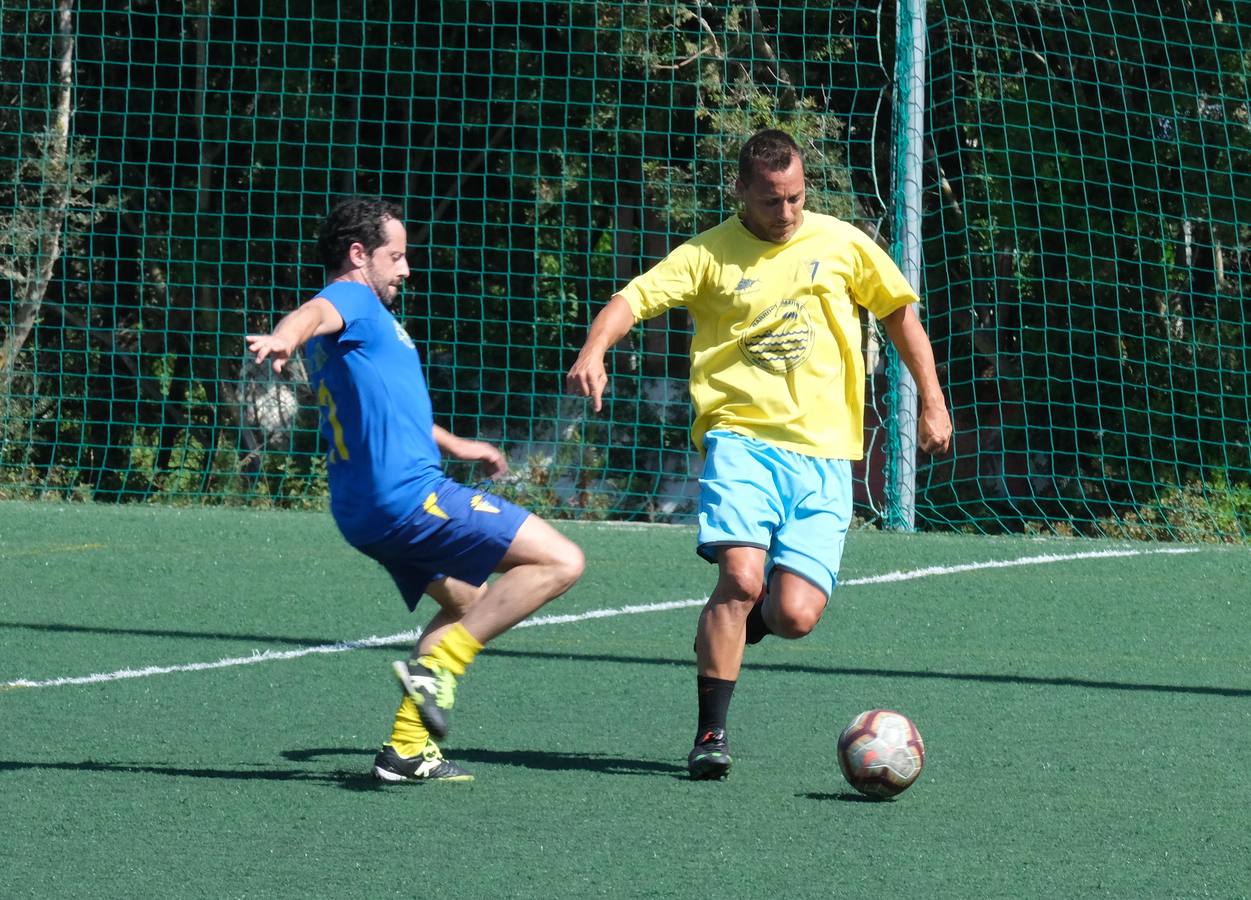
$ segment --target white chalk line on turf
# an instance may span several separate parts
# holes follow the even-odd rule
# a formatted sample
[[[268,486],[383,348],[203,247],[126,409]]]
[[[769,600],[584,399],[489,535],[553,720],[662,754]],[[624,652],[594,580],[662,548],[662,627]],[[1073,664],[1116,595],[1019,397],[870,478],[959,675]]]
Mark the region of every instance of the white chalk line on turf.
[[[294,659],[315,654],[326,654],[397,645],[412,645],[420,635],[420,629],[382,637],[374,636],[363,639],[311,646],[289,651],[259,651],[247,656],[226,658],[211,662],[147,667],[88,675],[35,680],[20,679],[0,684],[0,691],[28,688],[38,688],[92,684],[175,673],[200,671]],[[1091,559],[1119,558],[1149,555],[1195,553],[1199,548],[1162,548],[1151,550],[1109,550],[1062,554],[1046,554],[1006,560],[996,560],[894,572],[841,581],[841,587],[889,583],[974,571]],[[703,606],[707,597],[592,610],[574,614],[536,616],[519,623],[516,628],[569,624],[590,620]]]
[[[371,637],[358,640],[313,646],[287,651],[258,651],[249,656],[225,658],[212,662],[183,664],[167,666],[150,666],[137,669],[124,669],[108,673],[99,673],[87,676],[63,677],[37,681],[21,679],[0,684],[0,690],[90,684],[181,672],[201,671],[245,665],[293,659],[313,654],[327,654],[404,643],[414,643],[420,635],[419,630],[382,637]]]
[[[947,566],[937,566],[903,572],[895,572],[855,579],[840,581],[839,586],[848,586],[897,582],[938,575],[956,574],[964,572],[1087,559],[1130,557],[1143,555],[1182,554],[1198,552],[1198,548],[1162,548],[1153,550],[1111,550],[1064,554],[1047,554],[1008,560],[999,560]]]

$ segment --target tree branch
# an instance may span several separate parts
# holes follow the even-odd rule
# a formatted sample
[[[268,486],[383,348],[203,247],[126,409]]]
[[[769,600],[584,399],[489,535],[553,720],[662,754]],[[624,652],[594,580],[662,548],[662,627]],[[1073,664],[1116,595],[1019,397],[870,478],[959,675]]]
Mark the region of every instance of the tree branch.
[[[16,307],[13,325],[0,352],[0,369],[5,372],[6,385],[11,380],[13,363],[32,330],[61,250],[60,242],[73,175],[68,161],[69,127],[73,81],[73,53],[75,45],[72,23],[72,0],[60,0],[57,15],[59,54],[58,79],[58,94],[44,152],[46,159],[44,170],[47,174],[44,187],[48,198],[46,224],[42,236],[46,238],[46,251],[40,255],[40,265],[25,297]],[[36,252],[42,249],[37,241]]]

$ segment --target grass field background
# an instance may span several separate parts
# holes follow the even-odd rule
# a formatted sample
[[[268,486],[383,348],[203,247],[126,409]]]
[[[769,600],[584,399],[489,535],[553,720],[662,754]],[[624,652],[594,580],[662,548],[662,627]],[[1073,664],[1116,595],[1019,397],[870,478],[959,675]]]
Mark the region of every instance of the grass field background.
[[[1249,897],[1251,889],[1251,549],[852,532],[832,608],[809,638],[750,647],[729,719],[735,767],[727,782],[689,782],[683,761],[694,734],[693,626],[715,570],[694,556],[691,528],[560,524],[587,552],[587,576],[540,617],[494,641],[463,682],[445,754],[475,772],[473,784],[376,787],[366,774],[399,699],[387,668],[431,610],[410,617],[383,571],[344,544],[326,514],[0,503],[0,897],[802,897]],[[912,716],[927,742],[927,767],[916,785],[892,803],[863,802],[842,783],[833,752],[838,731],[858,712],[881,705]],[[690,604],[641,612],[628,608],[678,601]],[[343,645],[375,636],[396,646]]]

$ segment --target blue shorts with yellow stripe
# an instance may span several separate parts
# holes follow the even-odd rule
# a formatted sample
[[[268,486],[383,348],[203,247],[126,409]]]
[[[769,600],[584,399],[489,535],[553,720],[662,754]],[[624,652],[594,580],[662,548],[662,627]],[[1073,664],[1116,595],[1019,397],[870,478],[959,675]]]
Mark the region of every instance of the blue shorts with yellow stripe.
[[[818,586],[829,597],[835,585],[852,512],[851,464],[849,460],[813,457],[782,449],[760,440],[728,431],[713,431],[704,436],[706,455],[700,486],[698,554],[715,563],[719,547],[749,546],[764,549],[767,555],[766,577],[776,566],[793,572]]]
[[[381,540],[356,548],[379,562],[392,577],[409,609],[414,609],[429,583],[444,577],[450,577],[480,587],[497,568],[529,513],[525,509],[481,489],[468,487],[449,478],[433,486],[422,506]]]

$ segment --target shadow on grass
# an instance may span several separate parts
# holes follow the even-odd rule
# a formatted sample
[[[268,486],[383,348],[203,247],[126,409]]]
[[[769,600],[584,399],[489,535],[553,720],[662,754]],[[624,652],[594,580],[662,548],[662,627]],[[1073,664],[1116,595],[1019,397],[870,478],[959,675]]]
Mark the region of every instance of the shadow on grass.
[[[386,790],[389,786],[374,780],[370,767],[377,748],[338,747],[283,751],[282,757],[292,763],[307,763],[323,757],[351,757],[360,764],[350,769],[319,769],[311,767],[203,767],[93,760],[73,761],[48,761],[0,760],[0,773],[24,771],[53,771],[167,776],[171,777],[244,781],[288,781],[332,785],[354,791]],[[458,763],[517,767],[547,771],[576,771],[635,776],[685,774],[685,770],[677,765],[651,760],[634,759],[590,753],[570,753],[528,750],[494,750],[466,748],[448,754]]]
[[[636,776],[685,774],[685,768],[668,762],[629,758],[592,753],[575,753],[524,749],[504,750],[477,748],[457,748],[446,753],[456,763],[470,767],[474,764],[516,767],[542,771],[558,771],[593,772],[602,774]],[[286,751],[281,755],[293,761],[307,761],[317,757],[352,754],[360,752],[349,748],[318,748],[306,750]],[[354,779],[346,779],[341,786],[348,789],[361,789]],[[371,789],[379,785],[366,775]]]
[[[134,628],[76,625],[60,623],[31,623],[7,621],[0,621],[0,629],[9,629],[51,633],[149,637],[212,641],[235,641],[271,645],[290,645],[300,647],[334,645],[345,642],[335,638],[293,637],[240,633],[162,629]],[[396,652],[390,647],[376,648],[362,647],[358,649],[384,649],[390,652]]]
[[[650,775],[680,773],[685,777],[685,768],[668,762],[625,758],[592,753],[569,753],[550,751],[522,750],[494,750],[459,748],[450,753],[457,762],[509,766],[548,771],[585,771],[616,775]]]
[[[293,768],[222,768],[196,767],[88,760],[80,761],[36,761],[0,760],[0,772],[45,770],[75,772],[129,774],[232,780],[293,781],[338,783],[342,777],[355,777],[361,773],[321,771]]]
[[[972,682],[976,683],[1033,685],[1216,696],[1239,698],[1251,697],[1251,688],[1176,685],[1111,681],[1072,677],[1052,677],[876,668],[836,667],[782,663],[752,663],[750,649],[742,666],[743,670],[785,672],[829,676],[909,678]],[[487,652],[492,656],[615,663],[633,665],[694,666],[694,659],[668,659],[599,654],[581,654],[499,649],[492,647]]]
[[[1076,677],[1049,677],[1010,674],[971,673],[856,667],[835,667],[781,663],[752,663],[750,651],[741,667],[746,670],[855,677],[885,677],[961,681],[990,684],[1010,684],[1067,687],[1121,691],[1200,695],[1239,698],[1251,697],[1251,688],[1176,685],[1102,680]],[[390,654],[397,653],[396,647],[407,646],[406,642],[382,646],[350,646],[357,642],[333,639],[285,637],[236,633],[84,626],[49,623],[40,624],[0,621],[0,629],[8,628],[52,632],[163,637],[246,642],[261,644],[293,645],[303,648],[331,646],[344,646],[354,650],[380,650]],[[490,656],[509,658],[659,666],[688,668],[694,665],[693,657],[672,658],[499,649],[493,646],[489,651]]]
[[[335,751],[360,755],[360,768],[351,770],[343,769],[318,770],[311,768],[213,768],[97,761],[67,762],[0,760],[0,774],[10,771],[59,771],[81,773],[135,775],[251,782],[287,782],[329,786],[357,792],[384,790],[390,788],[373,777],[370,767],[375,751],[348,751]]]
[[[800,798],[826,802],[831,801],[876,804],[893,802],[890,798],[872,798],[858,793],[845,791],[839,793],[817,792],[809,792],[795,795]]]

